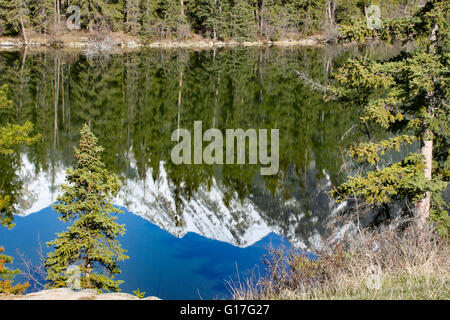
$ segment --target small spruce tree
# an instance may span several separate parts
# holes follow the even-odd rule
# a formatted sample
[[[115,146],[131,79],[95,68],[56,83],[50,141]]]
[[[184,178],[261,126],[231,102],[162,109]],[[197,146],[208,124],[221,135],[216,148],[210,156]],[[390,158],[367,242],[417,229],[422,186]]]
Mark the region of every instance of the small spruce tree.
[[[52,246],[55,250],[49,253],[44,265],[48,273],[47,279],[49,282],[47,286],[52,288],[66,287],[69,275],[67,270],[70,265],[78,265],[80,272],[80,283],[82,288],[88,288],[118,292],[121,281],[114,280],[114,275],[120,273],[118,262],[128,258],[116,237],[125,233],[125,227],[115,222],[116,218],[109,215],[122,212],[110,203],[110,197],[116,195],[119,189],[119,182],[117,176],[109,172],[101,160],[102,147],[97,145],[97,139],[85,123],[81,131],[81,138],[79,148],[75,148],[75,155],[77,162],[75,169],[67,169],[66,180],[68,184],[62,186],[62,194],[57,198],[57,202],[53,207],[58,213],[63,222],[75,221],[65,232],[58,234],[56,239],[47,243],[48,246]]]

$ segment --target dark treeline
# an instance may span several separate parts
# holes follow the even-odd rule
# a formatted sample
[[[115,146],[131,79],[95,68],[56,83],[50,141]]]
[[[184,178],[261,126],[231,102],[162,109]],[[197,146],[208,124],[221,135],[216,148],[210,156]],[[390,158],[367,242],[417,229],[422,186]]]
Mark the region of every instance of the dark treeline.
[[[380,5],[382,17],[387,19],[410,14],[414,6],[420,4],[421,0],[270,0],[105,0],[0,0],[0,35],[20,35],[27,41],[27,34],[57,35],[67,31],[66,22],[76,11],[68,11],[69,6],[74,5],[80,7],[81,29],[91,31],[108,31],[123,32],[141,36],[146,41],[165,39],[186,39],[195,34],[215,40],[235,39],[239,41],[260,39],[265,40],[294,39],[312,34],[328,32],[335,29],[337,24],[349,24],[352,18],[364,18],[367,14],[367,8],[372,4]]]

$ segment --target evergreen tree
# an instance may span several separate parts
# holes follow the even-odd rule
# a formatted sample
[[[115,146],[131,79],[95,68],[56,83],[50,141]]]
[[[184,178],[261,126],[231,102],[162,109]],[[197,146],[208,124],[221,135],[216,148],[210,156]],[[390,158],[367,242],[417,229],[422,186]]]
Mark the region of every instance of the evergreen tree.
[[[191,1],[187,3],[187,14],[189,15],[192,26],[195,31],[208,37],[214,40],[221,39],[228,35],[227,24],[229,23],[226,18],[229,12],[229,1],[223,0],[200,0],[198,1]]]
[[[52,18],[55,14],[53,6],[53,0],[34,0],[30,5],[32,12],[31,18],[35,29],[44,33],[49,33],[52,23]]]
[[[139,0],[126,0],[125,3],[126,3],[125,10],[126,15],[125,24],[125,31],[134,34],[138,33],[140,28],[139,21],[140,11]]]
[[[70,1],[40,0],[0,0],[0,33],[8,35],[21,34],[27,42],[27,28],[43,33],[56,32],[61,24],[65,10],[70,5],[77,5],[81,10],[81,24],[88,31],[99,30],[124,31],[133,35],[140,34],[143,41],[153,40],[157,37],[162,38],[176,37],[181,40],[190,35],[190,30],[214,40],[232,38],[239,41],[260,39],[273,40],[280,38],[292,38],[332,30],[335,35],[337,25],[345,24],[344,33],[348,31],[349,25],[355,24],[359,26],[366,18],[368,6],[372,4],[380,5],[383,18],[389,18],[411,15],[411,8],[421,0],[381,1],[357,0],[191,0],[74,0]]]
[[[116,237],[125,233],[125,227],[115,222],[117,217],[111,217],[110,214],[122,212],[110,203],[110,197],[116,194],[119,189],[119,182],[116,176],[109,173],[101,159],[103,148],[97,145],[97,139],[85,123],[81,131],[80,147],[75,149],[75,155],[77,162],[75,169],[67,169],[66,181],[70,184],[61,186],[63,194],[57,198],[57,203],[52,207],[60,214],[60,220],[65,222],[74,221],[72,225],[69,227],[54,240],[47,243],[48,246],[52,246],[55,250],[48,255],[44,264],[48,272],[49,287],[66,287],[68,278],[67,269],[70,265],[78,265],[81,273],[81,288],[90,288],[119,291],[118,285],[122,282],[114,280],[114,275],[120,273],[118,262],[128,258]]]
[[[29,0],[0,0],[0,10],[1,24],[7,29],[11,30],[15,32],[21,33],[26,43],[27,43],[26,29],[24,29],[28,26],[30,19]]]
[[[163,36],[168,37],[176,35],[179,40],[185,36],[185,27],[187,26],[187,22],[185,13],[184,9],[184,5],[182,6],[183,1],[177,0],[159,0],[158,3],[157,12],[162,21]]]
[[[24,293],[30,285],[28,283],[13,285],[13,278],[21,272],[18,270],[11,270],[6,267],[6,264],[10,264],[13,263],[13,257],[7,256],[1,253],[4,252],[4,248],[0,246],[0,294],[13,295],[20,295]]]
[[[81,18],[83,26],[88,30],[92,31],[96,28],[108,28],[114,30],[120,29],[123,15],[123,1],[93,0],[73,0],[70,5],[76,5],[80,7],[81,11]]]
[[[156,14],[157,3],[156,1],[148,0],[142,0],[140,4],[141,12],[139,17],[140,29],[140,33],[144,40],[152,40],[157,34],[156,26],[157,20],[157,12]]]
[[[254,39],[257,29],[254,13],[253,7],[249,4],[247,0],[237,0],[235,4],[231,10],[231,21],[232,25],[231,30],[232,37],[238,41],[241,41]]]
[[[339,201],[354,196],[361,198],[371,204],[384,204],[393,200],[406,199],[413,203],[419,225],[423,225],[430,214],[440,221],[440,229],[447,233],[450,226],[448,212],[444,209],[447,205],[441,198],[442,191],[448,186],[449,176],[449,100],[450,95],[449,76],[449,34],[448,15],[450,8],[450,2],[442,0],[431,0],[412,17],[397,19],[386,25],[382,32],[390,39],[394,36],[405,42],[414,41],[415,50],[405,51],[394,57],[387,60],[372,60],[363,57],[349,62],[338,70],[335,75],[338,85],[330,90],[328,96],[355,107],[361,106],[361,120],[366,128],[379,128],[392,132],[392,137],[377,142],[373,134],[369,140],[349,147],[350,154],[358,161],[373,166],[366,174],[352,177],[333,191]],[[383,166],[382,155],[391,150],[399,150],[401,146],[411,143],[418,140],[419,148],[400,161]]]

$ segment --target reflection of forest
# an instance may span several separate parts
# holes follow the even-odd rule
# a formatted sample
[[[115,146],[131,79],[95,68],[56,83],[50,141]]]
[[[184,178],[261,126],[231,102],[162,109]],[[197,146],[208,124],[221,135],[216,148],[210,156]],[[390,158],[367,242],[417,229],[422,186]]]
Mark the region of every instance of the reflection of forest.
[[[320,93],[313,92],[295,76],[295,70],[301,70],[325,84],[333,67],[352,54],[386,54],[387,48],[335,48],[259,49],[231,49],[204,51],[144,51],[107,56],[87,58],[79,53],[51,52],[37,54],[13,52],[0,53],[0,85],[8,84],[16,110],[0,120],[1,124],[7,121],[19,123],[30,120],[35,124],[35,128],[42,136],[42,140],[25,151],[36,169],[55,174],[55,163],[62,162],[66,167],[73,164],[73,146],[79,141],[79,131],[83,123],[88,123],[105,148],[104,159],[108,167],[122,177],[144,180],[149,171],[157,178],[162,161],[175,198],[191,198],[200,187],[208,188],[217,180],[223,190],[225,203],[236,197],[241,200],[251,197],[262,205],[270,220],[285,219],[286,229],[292,214],[315,215],[314,208],[329,209],[326,195],[316,196],[320,181],[336,182],[339,178],[342,161],[338,146],[356,138],[350,134],[341,139],[357,119],[356,112],[325,103]],[[280,129],[280,170],[278,175],[259,177],[259,166],[245,165],[212,166],[204,165],[173,165],[170,160],[170,152],[175,143],[171,141],[171,132],[179,127],[191,130],[195,120],[201,120],[205,126],[224,130],[228,128]],[[1,156],[1,192],[19,194],[21,187],[14,174],[20,161],[7,161]],[[289,199],[297,199],[297,209],[289,211]],[[135,160],[136,170],[130,167],[130,158]]]

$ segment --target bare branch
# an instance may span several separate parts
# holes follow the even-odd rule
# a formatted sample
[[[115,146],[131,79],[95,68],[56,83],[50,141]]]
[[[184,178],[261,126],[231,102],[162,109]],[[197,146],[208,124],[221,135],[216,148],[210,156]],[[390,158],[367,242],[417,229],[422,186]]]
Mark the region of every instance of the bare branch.
[[[313,90],[323,92],[321,93],[326,93],[328,92],[328,88],[324,85],[322,85],[319,81],[315,80],[309,76],[309,75],[304,72],[300,72],[300,71],[294,69],[295,72],[300,79],[304,82],[310,85],[310,86]]]
[[[46,274],[43,263],[45,259],[43,252],[42,244],[40,240],[38,234],[38,242],[39,246],[36,251],[39,257],[40,262],[37,266],[32,264],[30,260],[26,258],[25,254],[20,252],[17,248],[17,253],[20,259],[23,266],[21,269],[21,275],[24,276],[27,281],[30,282],[30,286],[34,291],[38,291],[44,289],[44,283],[43,279],[45,279]]]

